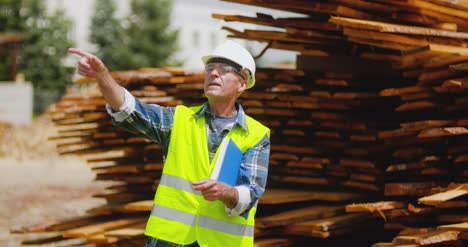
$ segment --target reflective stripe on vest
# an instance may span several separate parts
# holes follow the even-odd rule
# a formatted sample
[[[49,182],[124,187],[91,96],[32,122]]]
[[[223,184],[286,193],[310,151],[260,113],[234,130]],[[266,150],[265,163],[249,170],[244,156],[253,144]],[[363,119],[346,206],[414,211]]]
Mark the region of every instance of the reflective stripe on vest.
[[[162,174],[159,185],[163,185],[187,192],[193,194],[200,196],[202,196],[201,192],[197,191],[194,191],[191,183],[183,179],[173,176],[166,174]]]
[[[151,210],[151,215],[172,221],[178,222],[187,225],[191,226],[195,226],[196,224],[196,216],[194,215],[171,209],[156,205],[153,205],[152,212]]]
[[[199,216],[198,222],[198,226],[201,227],[221,232],[228,234],[239,236],[249,237],[253,237],[254,232],[254,228],[249,226],[245,226],[223,222],[208,218],[203,216]],[[154,205],[151,212],[151,216],[159,217],[168,220],[191,226],[196,226],[196,216],[190,214],[175,210],[156,205]]]

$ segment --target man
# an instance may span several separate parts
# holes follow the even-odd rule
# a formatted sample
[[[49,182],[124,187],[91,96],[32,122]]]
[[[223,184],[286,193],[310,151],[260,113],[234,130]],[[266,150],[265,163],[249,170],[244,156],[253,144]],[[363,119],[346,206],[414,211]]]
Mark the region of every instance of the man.
[[[255,62],[249,52],[241,46],[231,41],[227,41],[216,48],[212,55],[203,57],[206,73],[204,88],[207,104],[195,107],[164,107],[153,104],[143,104],[115,82],[102,62],[93,55],[71,48],[69,52],[80,56],[79,73],[84,76],[96,78],[100,89],[107,103],[106,107],[115,125],[147,138],[162,145],[163,151],[164,168],[154,201],[154,205],[144,233],[149,236],[148,246],[207,246],[211,247],[242,246],[253,246],[254,220],[257,202],[264,192],[266,183],[270,148],[269,129],[246,115],[237,99],[243,91],[255,85]],[[231,140],[242,153],[237,182],[233,187],[211,178],[219,156],[223,140]],[[224,159],[230,159],[227,153]]]

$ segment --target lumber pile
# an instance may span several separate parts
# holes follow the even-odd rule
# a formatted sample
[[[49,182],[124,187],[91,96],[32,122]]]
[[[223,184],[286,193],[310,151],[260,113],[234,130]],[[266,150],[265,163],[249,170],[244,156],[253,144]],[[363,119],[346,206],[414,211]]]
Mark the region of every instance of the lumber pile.
[[[364,209],[355,211],[349,205],[345,207],[347,216],[371,212],[375,220],[367,220],[362,216],[358,225],[373,228],[377,222],[388,233],[414,228],[436,227],[445,223],[437,217],[446,213],[437,209],[417,207],[417,198],[431,194],[435,190],[467,181],[465,142],[467,131],[463,113],[467,72],[468,8],[465,2],[404,0],[398,1],[285,1],[227,0],[232,2],[306,14],[306,17],[278,18],[259,13],[255,16],[213,14],[214,19],[241,22],[279,28],[278,30],[236,30],[225,26],[231,37],[265,42],[267,48],[298,51],[296,65],[302,76],[285,76],[283,83],[268,80],[271,94],[262,94],[257,102],[255,92],[247,92],[244,104],[250,107],[247,111],[256,118],[262,119],[274,129],[269,181],[275,186],[299,188],[318,188],[322,190],[342,190],[361,191],[367,196],[362,202]],[[276,238],[277,234],[296,235],[335,239],[352,229],[354,238],[360,230],[349,218],[347,227],[336,223],[338,230],[317,234],[320,225],[304,216],[302,221],[279,226],[257,226],[266,232],[274,230],[272,236]],[[455,214],[467,207],[463,201],[450,204],[449,211]],[[466,212],[451,218],[456,223],[466,222]],[[458,244],[464,237],[438,242]],[[278,71],[271,71],[272,76],[280,77]],[[293,211],[278,211],[279,215]]]
[[[392,218],[388,220],[386,224],[391,225],[397,225],[405,221],[403,218],[413,215],[423,215],[423,217],[433,217],[430,215],[437,215],[435,218],[439,225],[422,228],[405,228],[400,231],[396,237],[394,237],[391,243],[378,243],[374,246],[389,246],[412,245],[418,246],[422,245],[427,246],[427,245],[462,246],[466,245],[468,238],[468,219],[466,214],[461,213],[467,205],[466,196],[468,193],[468,183],[460,185],[452,184],[445,188],[440,189],[442,192],[427,196],[418,199],[418,202],[424,205],[423,207],[416,207],[411,205],[406,209],[406,215]],[[381,215],[396,215],[396,209],[388,207],[377,209]],[[354,212],[359,212],[358,206],[354,205],[349,208],[355,208]]]
[[[268,68],[257,69],[257,85],[240,96],[241,103],[249,115],[271,128],[271,152],[268,188],[259,205],[256,229],[256,246],[338,246],[349,245],[368,246],[374,243],[378,246],[461,246],[466,245],[467,199],[466,192],[468,152],[468,121],[464,113],[467,107],[468,69],[468,6],[464,1],[433,0],[359,1],[336,0],[324,1],[292,0],[288,1],[228,0],[232,2],[305,14],[305,17],[277,18],[260,13],[253,17],[237,15],[212,14],[217,19],[275,27],[282,31],[260,30],[236,30],[225,26],[231,37],[264,42],[267,49],[280,49],[298,52],[296,67],[288,69]],[[129,246],[144,242],[142,230],[152,205],[152,199],[162,169],[161,150],[159,146],[113,127],[103,107],[105,102],[97,92],[76,93],[70,92],[55,107],[52,114],[60,131],[58,136],[52,138],[61,154],[77,154],[86,158],[97,174],[97,179],[118,181],[106,194],[96,195],[107,200],[107,206],[90,210],[90,216],[53,224],[15,229],[26,232],[60,232],[54,240],[35,240],[30,243],[77,240],[104,246],[108,245]],[[179,104],[193,105],[203,102],[203,74],[164,69],[146,69],[113,73],[114,78],[144,102],[172,106]],[[76,83],[89,83],[88,78]]]

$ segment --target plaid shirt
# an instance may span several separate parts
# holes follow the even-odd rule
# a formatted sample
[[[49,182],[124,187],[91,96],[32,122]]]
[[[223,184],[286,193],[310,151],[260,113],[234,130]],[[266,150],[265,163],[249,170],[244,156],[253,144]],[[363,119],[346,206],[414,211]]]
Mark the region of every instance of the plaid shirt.
[[[164,107],[153,104],[146,104],[142,103],[125,90],[125,102],[118,112],[113,113],[108,104],[106,107],[108,112],[112,117],[112,121],[114,125],[125,129],[130,132],[144,137],[162,145],[163,155],[163,160],[165,161],[167,154],[172,129],[174,122],[175,107]],[[238,185],[236,188],[239,192],[239,202],[248,201],[247,205],[238,205],[231,211],[227,210],[229,215],[239,215],[252,207],[264,193],[267,179],[270,148],[270,142],[266,135],[256,146],[247,151],[244,155],[239,174]],[[205,117],[208,141],[209,157],[211,162],[219,146],[223,139],[229,132],[233,128],[242,128],[248,131],[246,123],[246,115],[240,104],[236,103],[238,113],[233,122],[226,124],[226,121],[216,121],[216,117],[210,113],[208,104],[204,104],[202,108],[193,117]]]

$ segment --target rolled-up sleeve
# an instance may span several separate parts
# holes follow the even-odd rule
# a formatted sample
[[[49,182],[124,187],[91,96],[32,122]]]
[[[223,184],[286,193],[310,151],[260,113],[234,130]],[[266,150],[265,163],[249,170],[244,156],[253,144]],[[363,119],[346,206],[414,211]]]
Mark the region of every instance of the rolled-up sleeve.
[[[235,208],[228,210],[228,215],[239,215],[251,209],[258,201],[265,191],[268,173],[268,169],[270,150],[270,141],[266,135],[258,144],[245,153],[240,169],[238,182],[239,186],[235,187],[238,191],[239,195],[239,201]],[[246,193],[250,198],[246,198]],[[247,190],[243,189],[247,187]]]
[[[163,149],[167,150],[171,131],[174,121],[175,107],[165,107],[154,104],[146,104],[141,102],[126,90],[125,89],[124,104],[120,107],[118,112],[113,112],[110,106],[106,103],[106,108],[109,115],[111,116],[113,125],[124,129],[131,133],[144,137],[162,145]]]
[[[105,106],[108,113],[115,121],[120,122],[121,122],[127,118],[135,109],[135,100],[134,96],[129,93],[128,90],[124,89],[124,102],[117,112],[114,112],[110,106],[107,102]]]

